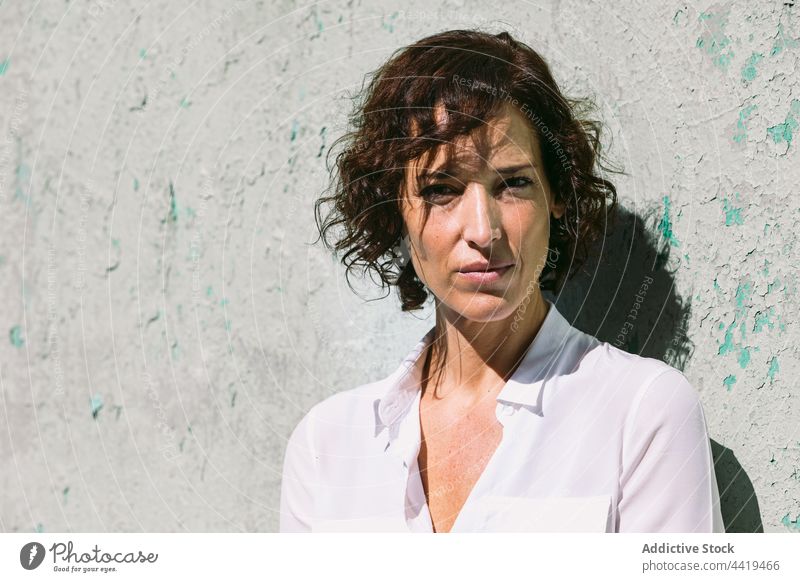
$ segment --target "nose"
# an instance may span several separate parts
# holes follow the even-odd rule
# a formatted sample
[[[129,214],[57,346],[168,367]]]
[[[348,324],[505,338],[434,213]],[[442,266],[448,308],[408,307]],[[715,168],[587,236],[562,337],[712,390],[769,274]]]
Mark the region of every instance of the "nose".
[[[488,248],[494,240],[499,239],[501,235],[496,206],[497,202],[490,193],[483,185],[476,183],[469,183],[462,195],[461,211],[462,235],[467,242],[482,248]]]

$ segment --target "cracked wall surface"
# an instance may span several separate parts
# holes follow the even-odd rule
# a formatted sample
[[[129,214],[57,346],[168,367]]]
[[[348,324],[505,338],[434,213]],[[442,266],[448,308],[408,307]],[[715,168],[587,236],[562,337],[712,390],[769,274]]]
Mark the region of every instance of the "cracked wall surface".
[[[326,152],[346,128],[347,114],[364,77],[399,47],[450,27],[507,30],[543,53],[566,94],[593,97],[605,126],[609,157],[627,172],[614,177],[626,221],[602,253],[609,260],[557,299],[577,326],[605,340],[680,366],[701,395],[713,443],[726,520],[731,531],[797,532],[800,528],[800,453],[798,259],[800,156],[800,6],[793,3],[634,2],[623,7],[587,2],[322,2],[312,5],[291,1],[118,2],[109,0],[4,4],[0,12],[0,358],[2,409],[0,437],[0,529],[7,531],[276,531],[280,475],[286,438],[303,413],[325,396],[388,375],[433,322],[430,308],[414,316],[401,313],[395,293],[382,300],[368,279],[348,288],[341,265],[317,243],[312,204],[327,183]],[[646,276],[656,279],[658,291],[644,296],[636,330],[618,340],[620,327]]]

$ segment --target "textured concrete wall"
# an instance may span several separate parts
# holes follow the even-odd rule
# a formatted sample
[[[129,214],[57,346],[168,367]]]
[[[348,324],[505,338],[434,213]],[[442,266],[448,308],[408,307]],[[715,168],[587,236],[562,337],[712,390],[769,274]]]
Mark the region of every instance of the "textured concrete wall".
[[[285,439],[301,415],[324,396],[388,374],[432,322],[430,309],[418,316],[400,315],[396,297],[366,303],[346,286],[341,268],[314,240],[311,203],[325,185],[324,153],[344,128],[350,95],[393,50],[429,33],[451,28],[509,29],[544,54],[567,93],[594,95],[609,130],[610,156],[629,173],[617,179],[624,213],[600,260],[558,298],[558,306],[589,333],[680,366],[701,392],[717,457],[726,521],[733,530],[799,531],[800,525],[800,410],[798,386],[798,250],[800,158],[799,7],[790,2],[636,2],[619,8],[597,2],[321,2],[312,6],[293,1],[4,2],[0,8],[0,325],[0,464],[0,528],[4,531],[268,531],[276,529],[280,471]],[[366,281],[358,287],[363,298],[380,296]],[[634,304],[642,305],[631,326],[623,327]]]

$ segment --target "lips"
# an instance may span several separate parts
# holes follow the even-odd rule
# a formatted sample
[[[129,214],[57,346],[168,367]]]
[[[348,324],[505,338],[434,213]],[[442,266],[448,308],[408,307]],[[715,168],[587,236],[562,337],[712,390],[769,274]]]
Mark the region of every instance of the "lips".
[[[483,272],[499,270],[515,265],[513,261],[498,261],[494,262],[482,261],[477,261],[464,265],[457,270],[462,273]]]
[[[511,271],[515,264],[506,260],[501,262],[476,262],[465,265],[460,268],[458,272],[458,277],[465,281],[481,285],[489,284],[498,281]]]

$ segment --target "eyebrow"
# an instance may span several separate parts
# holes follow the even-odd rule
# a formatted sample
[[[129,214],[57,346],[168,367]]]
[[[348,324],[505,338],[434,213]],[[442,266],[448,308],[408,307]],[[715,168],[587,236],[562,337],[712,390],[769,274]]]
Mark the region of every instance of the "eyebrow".
[[[453,178],[456,174],[457,169],[443,168],[443,169],[428,171],[427,169],[419,173],[419,180],[424,181]],[[494,171],[498,174],[504,175],[516,173],[518,171],[532,168],[536,170],[536,165],[533,163],[525,163],[516,165],[498,168],[494,168]]]

